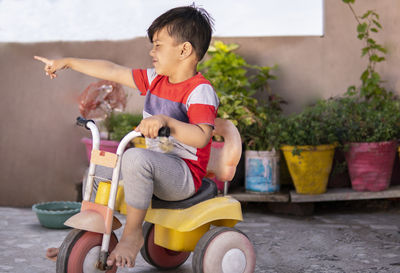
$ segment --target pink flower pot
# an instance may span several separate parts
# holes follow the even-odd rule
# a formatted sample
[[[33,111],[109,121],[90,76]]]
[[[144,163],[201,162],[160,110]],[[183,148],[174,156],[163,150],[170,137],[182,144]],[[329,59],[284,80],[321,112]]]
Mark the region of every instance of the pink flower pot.
[[[116,153],[119,143],[120,142],[109,140],[100,140],[100,150],[113,153]],[[90,162],[92,146],[92,139],[90,138],[85,137],[81,139],[81,142],[85,144],[86,148],[86,154],[89,162]]]
[[[351,180],[352,188],[357,191],[371,191],[375,192],[384,190],[388,188],[390,183],[397,146],[397,141],[385,141],[387,142],[363,143],[350,143],[349,149],[345,154]]]

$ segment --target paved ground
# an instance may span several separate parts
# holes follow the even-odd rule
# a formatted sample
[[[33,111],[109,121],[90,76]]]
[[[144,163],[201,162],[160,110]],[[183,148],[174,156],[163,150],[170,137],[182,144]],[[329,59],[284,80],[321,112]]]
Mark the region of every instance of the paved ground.
[[[312,216],[293,216],[273,214],[267,210],[263,204],[249,204],[244,209],[245,221],[236,226],[248,235],[253,242],[257,252],[257,264],[255,272],[260,273],[293,273],[297,272],[312,273],[316,272],[337,273],[347,272],[355,273],[400,272],[400,209],[396,208],[375,210],[367,207],[355,210],[331,207],[316,210]],[[52,230],[41,227],[31,209],[0,207],[0,272],[25,273],[55,273],[55,263],[44,258],[44,254],[47,247],[59,245],[70,230]],[[117,272],[137,272],[154,273],[159,271],[146,264],[140,256],[137,261],[137,267],[133,269],[122,269]],[[178,273],[192,273],[190,259],[178,270],[172,271]],[[121,230],[116,234],[120,236]],[[123,216],[119,219],[124,220]]]

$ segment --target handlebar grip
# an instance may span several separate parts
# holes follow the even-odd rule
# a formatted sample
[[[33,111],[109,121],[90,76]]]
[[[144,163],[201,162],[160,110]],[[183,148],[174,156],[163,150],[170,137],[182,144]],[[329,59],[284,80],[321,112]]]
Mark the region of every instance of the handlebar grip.
[[[168,127],[162,127],[159,129],[158,136],[161,137],[169,137],[170,135],[170,128]]]
[[[96,123],[92,120],[86,120],[85,118],[81,117],[77,117],[76,122],[77,125],[83,127],[84,127],[89,130],[91,129],[87,127],[87,123],[91,122]]]

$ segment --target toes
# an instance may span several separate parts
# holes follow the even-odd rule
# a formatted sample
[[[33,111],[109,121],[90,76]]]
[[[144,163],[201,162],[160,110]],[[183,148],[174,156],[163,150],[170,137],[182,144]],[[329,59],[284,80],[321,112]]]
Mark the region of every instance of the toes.
[[[121,267],[125,267],[126,266],[128,261],[127,258],[123,257],[121,259]]]
[[[54,261],[56,260],[59,252],[59,249],[57,248],[48,248],[46,251],[46,258],[47,258]]]
[[[107,260],[107,265],[109,266],[113,266],[114,262],[116,261],[115,254],[113,253],[111,253]]]
[[[134,267],[135,263],[135,259],[134,261],[133,257],[129,257],[127,260],[127,267],[131,267],[130,268]]]
[[[107,265],[109,266],[113,266],[114,264],[114,262],[117,267],[125,267],[125,266],[130,268],[134,267],[135,263],[135,261],[133,257],[128,257],[126,258],[119,255],[114,255],[113,253],[108,257],[107,261]]]
[[[130,268],[134,267],[135,263],[134,259],[132,259],[134,258],[130,256],[128,257],[122,257],[121,260],[121,265],[119,266],[123,267],[127,267]]]
[[[123,266],[123,258],[119,255],[117,255],[115,261],[116,259],[116,265],[119,267]]]

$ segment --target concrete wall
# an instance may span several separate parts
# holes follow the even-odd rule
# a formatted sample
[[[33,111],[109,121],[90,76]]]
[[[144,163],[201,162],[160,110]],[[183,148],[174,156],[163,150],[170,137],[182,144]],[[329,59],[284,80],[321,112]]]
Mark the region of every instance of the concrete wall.
[[[50,80],[44,75],[43,66],[32,58],[33,54],[54,58],[68,56],[105,59],[127,66],[144,68],[152,66],[148,55],[150,45],[145,37],[132,40],[116,42],[63,42],[24,44],[6,43],[0,44],[0,77],[1,81],[0,114],[1,118],[0,127],[0,206],[27,206],[40,201],[63,200],[75,200],[77,195],[75,185],[81,181],[82,174],[87,164],[84,148],[79,139],[88,133],[74,126],[75,117],[79,114],[76,98],[88,85],[97,80],[72,71],[60,71],[58,79]],[[349,85],[359,84],[359,77],[367,62],[360,58],[362,44],[356,37],[356,23],[348,7],[338,0],[325,0],[325,37],[270,37],[248,38],[223,38],[224,42],[235,42],[241,46],[238,52],[250,63],[261,65],[279,65],[276,74],[279,78],[272,83],[273,91],[289,101],[286,112],[299,111],[306,104],[318,98],[325,98],[344,93]],[[355,9],[360,14],[369,9],[375,9],[380,15],[384,30],[378,37],[378,41],[384,44],[389,50],[388,61],[378,67],[385,82],[386,87],[396,92],[400,91],[400,82],[397,76],[400,71],[400,37],[396,28],[400,23],[400,2],[396,0],[365,0],[356,2]],[[141,112],[143,100],[133,90],[126,88],[130,95],[129,111]]]

